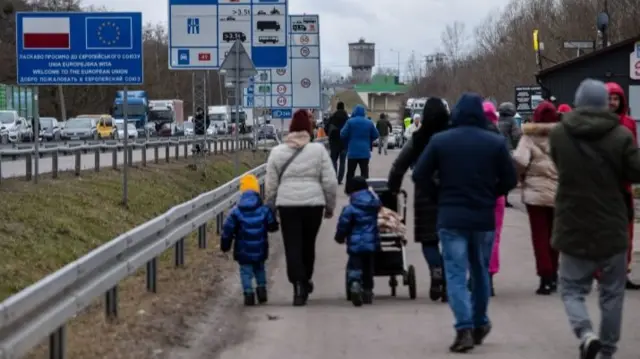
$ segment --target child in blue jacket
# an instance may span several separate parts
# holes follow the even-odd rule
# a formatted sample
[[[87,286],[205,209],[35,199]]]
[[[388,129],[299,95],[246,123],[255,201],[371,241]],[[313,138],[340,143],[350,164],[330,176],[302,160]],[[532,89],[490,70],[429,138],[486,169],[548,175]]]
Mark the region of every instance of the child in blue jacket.
[[[268,240],[268,232],[278,231],[278,224],[272,211],[268,206],[264,205],[260,195],[259,180],[253,175],[245,175],[240,180],[240,189],[241,195],[236,206],[231,211],[224,222],[221,240],[221,250],[226,253],[231,250],[233,243],[234,259],[239,263],[240,276],[244,294],[244,303],[248,306],[253,306],[257,295],[258,303],[267,303],[267,281],[265,263],[269,253]],[[253,281],[255,277],[257,287],[254,295]]]
[[[346,183],[346,191],[350,198],[350,204],[344,207],[338,221],[335,237],[336,242],[342,244],[346,242],[349,257],[347,265],[347,277],[351,300],[355,306],[372,303],[374,280],[373,276],[374,264],[374,256],[380,245],[378,225],[378,214],[381,208],[381,203],[377,195],[370,190],[364,177],[356,176]]]

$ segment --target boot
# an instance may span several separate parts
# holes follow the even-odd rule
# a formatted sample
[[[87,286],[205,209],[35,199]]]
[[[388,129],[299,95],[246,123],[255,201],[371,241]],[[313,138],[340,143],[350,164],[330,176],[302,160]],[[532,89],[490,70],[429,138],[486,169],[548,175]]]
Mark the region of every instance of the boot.
[[[304,284],[302,283],[298,283],[294,284],[294,293],[293,306],[302,306],[306,305],[307,299],[306,289]]]
[[[640,290],[640,285],[633,282],[632,282],[628,277],[626,281],[625,289],[630,290]]]
[[[350,286],[351,300],[354,306],[359,307],[363,305],[363,293],[361,285],[358,281],[353,281]]]
[[[314,283],[310,280],[309,280],[306,285],[306,292],[307,298],[312,292],[313,294],[314,288]]]
[[[495,296],[494,282],[493,280],[494,274],[490,274],[490,296],[493,297]]]
[[[551,285],[552,281],[549,277],[544,277],[540,276],[540,282],[539,287],[536,291],[536,294],[541,295],[548,295],[552,294],[552,289]]]
[[[558,286],[558,276],[555,272],[551,279],[550,287],[552,292],[557,292]]]
[[[373,300],[373,292],[370,290],[364,290],[362,294],[362,298],[363,304],[368,304],[368,305],[372,304]]]
[[[444,275],[442,267],[434,267],[431,271],[431,282],[429,292],[430,299],[433,301],[436,301],[441,299],[443,295],[443,291]]]
[[[244,305],[247,306],[254,306],[255,304],[255,297],[254,293],[245,293],[244,296]]]
[[[487,324],[474,329],[473,334],[474,344],[477,345],[482,345],[484,340],[489,333],[490,333],[492,328],[491,324]]]
[[[256,291],[257,297],[259,303],[262,304],[266,303],[268,300],[267,292],[267,288],[265,287],[257,287]]]
[[[450,347],[450,352],[461,353],[465,353],[469,351],[474,348],[474,342],[473,333],[472,329],[462,329],[457,331],[456,336],[454,341]]]

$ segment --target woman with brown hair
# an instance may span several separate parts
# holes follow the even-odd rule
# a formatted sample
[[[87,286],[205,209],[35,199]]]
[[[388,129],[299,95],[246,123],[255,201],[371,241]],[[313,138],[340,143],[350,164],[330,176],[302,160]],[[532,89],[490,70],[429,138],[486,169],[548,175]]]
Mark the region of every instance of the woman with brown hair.
[[[288,278],[294,289],[293,306],[305,305],[309,295],[313,290],[312,278],[315,259],[315,242],[323,217],[332,218],[335,209],[338,184],[335,171],[328,152],[322,144],[311,142],[313,131],[313,124],[309,112],[305,110],[297,110],[290,124],[289,133],[283,143],[272,149],[268,159],[265,188],[266,203],[270,203],[276,206],[280,219],[281,231],[284,243]]]

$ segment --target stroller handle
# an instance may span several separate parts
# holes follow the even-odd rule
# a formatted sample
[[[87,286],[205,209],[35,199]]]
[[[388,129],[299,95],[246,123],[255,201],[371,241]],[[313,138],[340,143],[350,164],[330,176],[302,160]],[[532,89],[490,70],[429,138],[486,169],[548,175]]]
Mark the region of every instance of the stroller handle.
[[[408,194],[407,194],[406,190],[402,189],[403,190],[400,190],[399,194],[401,194],[403,198],[402,209],[402,223],[406,225],[407,209]]]

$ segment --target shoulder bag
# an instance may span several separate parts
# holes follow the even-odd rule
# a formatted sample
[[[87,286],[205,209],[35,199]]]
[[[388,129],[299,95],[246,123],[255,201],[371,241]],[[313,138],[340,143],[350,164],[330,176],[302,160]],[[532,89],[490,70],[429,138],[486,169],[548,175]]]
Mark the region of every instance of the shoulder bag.
[[[572,136],[565,128],[565,132],[567,136],[582,155],[586,157],[588,153],[594,154],[596,158],[599,157],[608,165],[615,175],[621,177],[621,175],[613,161],[607,154],[602,152],[597,146],[590,146]],[[622,181],[619,181],[619,190],[623,197],[627,212],[627,217],[629,221],[633,221],[635,219],[634,208],[634,204],[632,194],[627,191]]]
[[[289,166],[295,159],[304,149],[306,146],[306,144],[295,151],[291,156],[284,164],[278,173],[278,187],[280,186],[282,178]],[[267,205],[269,207],[275,212],[276,208],[277,190],[276,188],[276,194],[273,199],[268,202]]]

